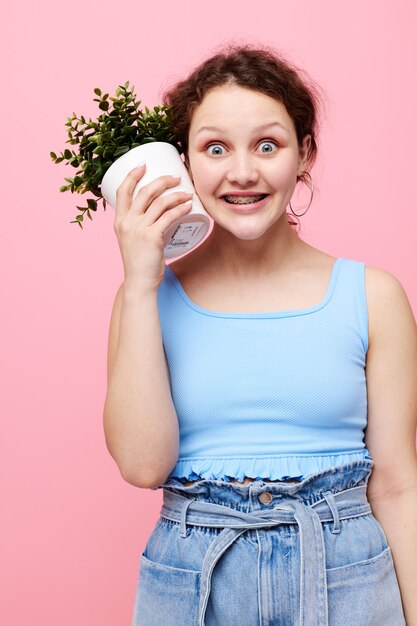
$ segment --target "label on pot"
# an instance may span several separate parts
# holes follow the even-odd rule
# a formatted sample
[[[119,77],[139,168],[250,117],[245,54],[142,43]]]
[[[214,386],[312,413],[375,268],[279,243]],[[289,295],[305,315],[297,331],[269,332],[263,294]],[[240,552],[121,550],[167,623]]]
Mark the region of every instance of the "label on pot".
[[[200,240],[199,235],[201,228],[205,226],[205,222],[192,222],[190,223],[185,223],[179,224],[166,247],[166,251],[173,250],[179,250],[182,248],[186,248],[191,247]]]

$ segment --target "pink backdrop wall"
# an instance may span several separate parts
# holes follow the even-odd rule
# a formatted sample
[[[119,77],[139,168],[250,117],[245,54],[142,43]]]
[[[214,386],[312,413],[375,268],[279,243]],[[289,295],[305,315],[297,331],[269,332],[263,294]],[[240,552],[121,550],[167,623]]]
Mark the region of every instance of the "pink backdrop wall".
[[[162,494],[135,488],[123,481],[105,446],[101,417],[106,389],[106,360],[108,323],[115,293],[124,276],[113,224],[113,210],[99,211],[83,231],[72,223],[78,198],[57,191],[72,168],[53,164],[48,153],[66,148],[65,119],[73,113],[96,116],[93,87],[113,92],[117,85],[130,80],[145,105],[157,104],[165,86],[181,77],[218,45],[229,40],[271,44],[307,70],[327,92],[327,111],[322,132],[320,158],[313,172],[316,185],[315,201],[303,221],[302,237],[331,254],[359,259],[392,272],[402,283],[416,312],[417,205],[415,188],[417,95],[415,78],[417,6],[413,0],[333,2],[264,0],[256,11],[253,2],[212,0],[202,5],[185,1],[149,3],[78,0],[65,4],[47,0],[42,3],[9,3],[2,35],[2,169],[3,179],[1,233],[2,264],[1,435],[1,541],[0,622],[6,626],[130,626],[140,554],[158,516]]]

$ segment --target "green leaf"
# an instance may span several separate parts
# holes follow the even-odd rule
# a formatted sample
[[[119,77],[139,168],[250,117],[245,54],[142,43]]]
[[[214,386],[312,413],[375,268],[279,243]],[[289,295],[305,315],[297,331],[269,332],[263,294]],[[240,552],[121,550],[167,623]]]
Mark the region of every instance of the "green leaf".
[[[82,222],[83,220],[83,215],[77,215],[76,218],[77,221]]]
[[[98,210],[97,209],[97,201],[93,199],[87,199],[88,208],[94,211]]]
[[[51,159],[57,164],[67,158],[68,163],[76,168],[74,179],[66,178],[67,186],[61,186],[60,191],[69,191],[82,195],[89,192],[93,196],[87,203],[87,207],[77,207],[81,214],[87,213],[87,217],[91,220],[93,211],[97,211],[97,200],[103,201],[104,210],[106,206],[101,191],[101,183],[103,176],[115,160],[133,147],[160,140],[170,142],[178,149],[176,138],[170,127],[168,118],[163,114],[164,106],[160,104],[151,109],[147,106],[142,111],[141,102],[136,99],[134,86],[128,80],[124,85],[117,85],[115,99],[98,88],[94,89],[94,100],[99,106],[100,114],[87,122],[83,115],[78,119],[74,111],[73,118],[68,118],[68,142],[72,148],[60,153],[50,152]],[[82,228],[79,218],[76,222]],[[78,148],[73,147],[78,143]]]
[[[114,157],[118,157],[125,153],[129,150],[129,146],[124,145],[122,146],[118,147],[114,154]]]

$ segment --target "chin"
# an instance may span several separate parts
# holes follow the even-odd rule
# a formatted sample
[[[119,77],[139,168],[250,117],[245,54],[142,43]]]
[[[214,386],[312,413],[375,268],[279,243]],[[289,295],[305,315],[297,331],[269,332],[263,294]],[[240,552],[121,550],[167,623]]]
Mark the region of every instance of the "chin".
[[[238,239],[250,241],[251,240],[256,240],[263,236],[268,229],[268,227],[262,227],[261,225],[255,226],[257,225],[247,225],[243,227],[239,228],[227,227],[227,225],[222,227]]]

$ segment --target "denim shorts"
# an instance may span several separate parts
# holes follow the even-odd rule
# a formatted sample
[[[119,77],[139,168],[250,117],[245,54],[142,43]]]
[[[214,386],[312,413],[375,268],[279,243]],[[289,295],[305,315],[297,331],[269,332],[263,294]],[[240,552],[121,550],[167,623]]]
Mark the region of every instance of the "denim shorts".
[[[368,482],[374,463],[371,459],[363,459],[309,475],[299,482],[272,482],[256,480],[244,486],[223,481],[202,479],[187,487],[174,477],[158,487],[163,489],[163,502],[159,518],[140,557],[140,566],[131,626],[405,626],[405,620],[393,558],[383,529],[373,514],[366,494]]]

